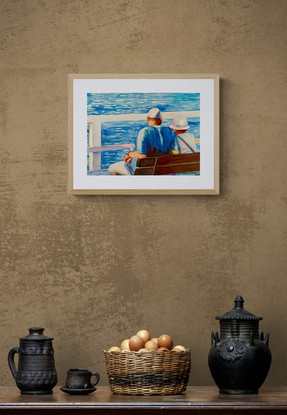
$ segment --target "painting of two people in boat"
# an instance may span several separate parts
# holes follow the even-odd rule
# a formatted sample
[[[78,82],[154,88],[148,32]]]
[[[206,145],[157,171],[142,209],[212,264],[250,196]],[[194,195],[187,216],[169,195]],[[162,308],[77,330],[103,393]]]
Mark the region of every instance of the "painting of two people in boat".
[[[123,176],[144,175],[166,175],[171,174],[200,175],[200,93],[87,93],[87,144],[88,148],[87,165],[87,175],[119,175]]]

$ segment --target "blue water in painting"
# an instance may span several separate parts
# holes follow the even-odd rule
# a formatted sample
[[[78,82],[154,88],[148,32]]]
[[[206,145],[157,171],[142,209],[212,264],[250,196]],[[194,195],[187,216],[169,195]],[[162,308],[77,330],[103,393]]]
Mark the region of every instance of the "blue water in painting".
[[[87,93],[87,111],[88,115],[100,115],[146,113],[152,108],[157,107],[163,112],[200,111],[200,93],[122,93],[118,94],[112,93],[104,93],[100,94],[92,93]],[[135,143],[137,138],[138,132],[147,125],[147,121],[123,121],[119,122],[106,122],[102,123],[102,145],[117,144]],[[123,160],[124,156],[128,151],[122,150],[102,152],[101,163],[101,169],[107,169],[113,163]],[[187,133],[193,133],[196,138],[200,138],[200,118],[188,118],[188,123],[190,127]],[[163,120],[163,125],[171,125],[172,119]],[[197,151],[200,151],[200,145],[197,143]]]
[[[156,107],[164,112],[181,111],[200,111],[200,93],[104,93],[100,94],[92,93],[87,93],[87,109],[88,115],[101,115],[143,113],[147,113],[151,108]]]

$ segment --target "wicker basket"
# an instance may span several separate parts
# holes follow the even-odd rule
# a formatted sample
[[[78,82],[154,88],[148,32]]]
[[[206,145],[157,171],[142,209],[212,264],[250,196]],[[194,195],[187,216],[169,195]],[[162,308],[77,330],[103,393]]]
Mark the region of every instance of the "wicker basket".
[[[186,352],[168,351],[132,352],[112,352],[104,351],[107,370],[111,391],[115,394],[142,395],[158,395],[179,394],[185,391],[188,382],[191,367],[190,352],[188,348]]]

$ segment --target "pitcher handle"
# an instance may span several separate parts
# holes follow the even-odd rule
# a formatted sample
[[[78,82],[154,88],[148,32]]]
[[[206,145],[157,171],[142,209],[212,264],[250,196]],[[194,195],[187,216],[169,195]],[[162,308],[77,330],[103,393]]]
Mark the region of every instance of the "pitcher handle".
[[[92,383],[92,387],[96,386],[98,383],[100,379],[100,377],[99,373],[95,372],[91,372],[91,377],[93,376],[97,377],[96,378],[95,382]]]
[[[14,378],[16,380],[17,372],[14,359],[14,356],[17,352],[19,355],[20,349],[19,347],[13,347],[9,352],[8,357],[8,361],[9,367],[11,371]]]

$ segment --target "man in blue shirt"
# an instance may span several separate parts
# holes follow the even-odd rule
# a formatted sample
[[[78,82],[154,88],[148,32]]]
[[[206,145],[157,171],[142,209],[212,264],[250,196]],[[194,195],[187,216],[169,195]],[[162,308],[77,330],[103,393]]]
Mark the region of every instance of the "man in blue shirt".
[[[140,130],[137,139],[136,145],[133,150],[128,152],[124,158],[124,161],[116,163],[110,166],[109,173],[113,175],[133,175],[136,167],[137,158],[138,159],[167,154],[178,154],[180,150],[177,137],[174,131],[168,127],[162,126],[162,116],[160,110],[157,108],[152,108],[147,115],[148,126]]]

